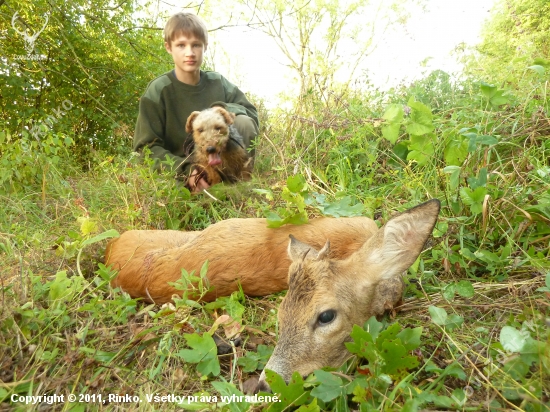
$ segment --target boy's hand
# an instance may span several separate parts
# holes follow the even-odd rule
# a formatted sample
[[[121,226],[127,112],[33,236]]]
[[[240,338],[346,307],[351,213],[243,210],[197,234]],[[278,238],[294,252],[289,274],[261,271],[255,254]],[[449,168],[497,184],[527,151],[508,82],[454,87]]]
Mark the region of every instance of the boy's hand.
[[[193,193],[197,193],[205,189],[208,189],[210,186],[203,177],[199,176],[198,177],[199,173],[197,169],[193,169],[188,181],[188,185]]]

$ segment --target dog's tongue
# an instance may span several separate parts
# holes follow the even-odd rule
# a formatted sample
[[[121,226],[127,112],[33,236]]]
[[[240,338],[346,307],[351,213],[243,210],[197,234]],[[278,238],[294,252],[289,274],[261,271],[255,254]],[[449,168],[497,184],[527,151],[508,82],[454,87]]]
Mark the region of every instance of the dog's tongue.
[[[218,165],[222,163],[219,153],[215,153],[217,154],[209,154],[208,157],[208,164],[211,166]]]

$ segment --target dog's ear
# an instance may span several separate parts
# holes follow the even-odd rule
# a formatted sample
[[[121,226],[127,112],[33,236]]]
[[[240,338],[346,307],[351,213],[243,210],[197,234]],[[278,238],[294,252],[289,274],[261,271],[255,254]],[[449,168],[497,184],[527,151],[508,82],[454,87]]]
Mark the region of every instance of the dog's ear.
[[[215,106],[217,107],[214,107],[214,110],[218,112],[223,116],[225,121],[227,125],[229,125],[233,124],[235,116],[233,113],[229,112],[223,108],[219,106]]]
[[[188,118],[186,124],[186,131],[189,133],[193,132],[193,123],[196,118],[200,113],[199,111],[195,111],[191,113],[191,114]]]

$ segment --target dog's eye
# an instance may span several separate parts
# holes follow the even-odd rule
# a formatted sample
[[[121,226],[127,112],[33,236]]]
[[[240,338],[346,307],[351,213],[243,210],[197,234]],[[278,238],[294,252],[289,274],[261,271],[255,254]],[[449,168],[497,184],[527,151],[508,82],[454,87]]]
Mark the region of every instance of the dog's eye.
[[[216,127],[217,132],[218,131],[221,131],[221,127],[217,126],[219,127]]]
[[[321,313],[318,318],[318,323],[321,325],[325,325],[330,323],[335,319],[336,315],[336,311],[332,310],[328,310]]]
[[[198,131],[200,133],[201,133],[205,130],[203,128],[199,128]]]

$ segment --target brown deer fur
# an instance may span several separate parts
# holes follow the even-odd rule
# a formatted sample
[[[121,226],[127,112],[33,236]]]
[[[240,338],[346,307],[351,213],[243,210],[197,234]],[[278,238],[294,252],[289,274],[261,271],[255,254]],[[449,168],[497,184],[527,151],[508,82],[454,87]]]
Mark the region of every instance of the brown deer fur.
[[[317,245],[303,243],[295,239],[291,240],[288,251],[292,261],[289,271],[289,289],[278,311],[279,338],[275,349],[260,378],[258,390],[269,390],[265,378],[265,369],[273,370],[288,381],[295,370],[304,376],[324,366],[338,367],[349,355],[344,344],[347,340],[354,324],[363,325],[370,317],[381,313],[387,305],[391,305],[401,298],[401,274],[410,267],[420,254],[426,241],[431,234],[441,206],[438,200],[431,200],[389,220],[386,225],[374,232],[360,249],[346,258],[337,261],[331,253],[331,247],[337,245],[331,240],[321,250]]]
[[[168,284],[181,278],[181,269],[198,274],[204,262],[208,260],[207,276],[213,289],[202,298],[206,301],[214,300],[219,296],[226,296],[237,290],[239,282],[246,294],[252,296],[263,296],[287,289],[288,271],[291,261],[287,254],[288,236],[292,234],[316,248],[321,248],[328,239],[333,246],[330,255],[333,259],[344,259],[360,248],[378,229],[374,221],[367,218],[357,217],[353,218],[324,218],[312,219],[308,224],[297,226],[288,225],[275,229],[268,228],[266,219],[230,219],[216,223],[201,231],[194,232],[133,230],[124,233],[108,245],[106,252],[106,263],[120,272],[111,283],[113,287],[119,287],[133,297],[140,297],[156,303],[164,303],[170,301],[173,295],[182,293]]]

